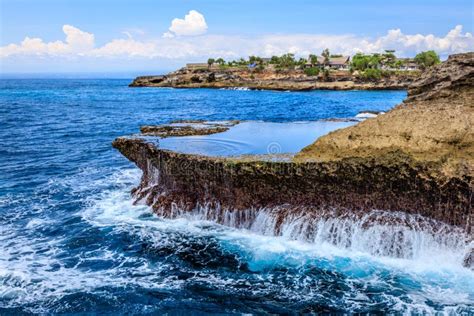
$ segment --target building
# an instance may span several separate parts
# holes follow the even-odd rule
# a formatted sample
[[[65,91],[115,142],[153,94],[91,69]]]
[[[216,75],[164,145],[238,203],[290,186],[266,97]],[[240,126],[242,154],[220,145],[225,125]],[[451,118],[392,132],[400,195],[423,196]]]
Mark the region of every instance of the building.
[[[321,67],[325,66],[329,68],[331,69],[340,70],[349,70],[350,66],[350,56],[339,56],[331,57],[329,58],[329,62],[326,66],[324,63],[325,58],[321,56],[316,56],[317,58],[317,65],[313,65],[311,62],[309,57],[308,56],[307,61],[303,68],[308,68],[316,66]]]
[[[187,65],[186,63],[186,68],[190,70],[200,69],[204,68],[208,68],[209,67],[208,63],[188,63]]]
[[[398,70],[408,71],[412,71],[419,70],[419,67],[417,63],[411,58],[401,58],[397,60],[401,62],[401,64]]]
[[[350,56],[338,56],[336,57],[330,57],[329,62],[329,66],[331,69],[344,70],[349,70],[350,66]],[[318,60],[319,62],[319,57]]]

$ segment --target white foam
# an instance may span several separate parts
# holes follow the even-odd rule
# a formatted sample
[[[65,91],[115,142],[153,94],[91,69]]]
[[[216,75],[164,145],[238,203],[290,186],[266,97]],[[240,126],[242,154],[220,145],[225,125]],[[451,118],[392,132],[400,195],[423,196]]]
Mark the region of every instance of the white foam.
[[[350,288],[352,283],[362,282],[368,285],[382,284],[389,286],[384,278],[385,271],[417,284],[419,288],[408,294],[411,304],[395,296],[387,296],[386,301],[394,304],[394,308],[405,313],[434,313],[435,309],[428,304],[428,300],[448,306],[443,309],[448,314],[460,306],[469,306],[474,297],[474,272],[460,267],[458,243],[450,244],[451,237],[441,240],[421,234],[406,235],[415,241],[411,257],[392,258],[379,253],[371,253],[387,227],[374,225],[368,230],[362,230],[361,224],[334,220],[314,223],[303,217],[289,217],[282,225],[281,232],[275,236],[275,218],[271,213],[260,210],[249,210],[238,219],[235,213],[225,210],[223,223],[232,227],[227,227],[215,223],[217,212],[203,207],[199,212],[183,214],[176,208],[178,219],[164,219],[152,216],[149,207],[142,205],[134,205],[128,190],[140,180],[140,171],[128,168],[105,179],[94,180],[88,183],[96,188],[108,188],[93,196],[86,197],[88,206],[78,214],[88,223],[100,230],[124,233],[159,247],[168,244],[172,247],[180,247],[175,236],[183,236],[217,240],[222,247],[234,253],[247,262],[249,269],[259,273],[263,283],[253,291],[259,296],[259,291],[274,292],[289,299],[310,300],[320,294],[305,286],[305,278],[295,280],[298,284],[288,288],[281,284],[265,279],[265,271],[275,266],[283,266],[303,269],[307,266],[315,266],[345,275]],[[89,292],[109,286],[115,287],[136,285],[145,288],[159,288],[174,289],[182,287],[185,281],[165,274],[170,268],[166,264],[154,265],[144,257],[126,257],[121,253],[103,247],[88,253],[83,253],[75,266],[65,265],[64,258],[68,258],[68,250],[64,249],[65,240],[61,238],[42,240],[16,234],[19,228],[6,226],[0,231],[0,296],[8,301],[2,306],[23,306],[30,303],[54,300],[75,292]],[[193,280],[211,284],[215,288],[227,290],[237,282],[249,282],[216,275],[196,274]],[[85,263],[96,260],[111,260],[117,264],[98,271],[82,268]],[[355,289],[348,291],[345,303],[357,308],[364,300]],[[44,225],[55,225],[41,219],[33,219],[28,222],[29,229],[37,229]],[[320,232],[311,234],[303,233],[312,226],[320,225]],[[50,312],[39,304],[30,312],[43,313]],[[343,242],[344,238],[352,240],[350,247]],[[70,185],[75,186],[73,178],[68,180]],[[298,292],[300,287],[308,290]],[[80,176],[77,181],[86,181]],[[244,215],[249,221],[242,221]],[[331,225],[338,228],[330,230]]]
[[[373,118],[377,117],[378,115],[385,114],[385,112],[373,113],[375,112],[361,112],[356,115],[356,118],[362,119]]]

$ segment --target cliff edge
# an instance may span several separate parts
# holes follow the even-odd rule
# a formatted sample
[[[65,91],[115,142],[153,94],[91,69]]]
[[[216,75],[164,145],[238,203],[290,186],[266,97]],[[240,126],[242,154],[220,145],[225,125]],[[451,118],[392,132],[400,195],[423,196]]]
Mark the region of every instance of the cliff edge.
[[[429,70],[410,87],[407,99],[391,111],[348,128],[338,130],[322,137],[296,155],[292,161],[274,161],[255,156],[244,159],[203,156],[176,152],[160,148],[156,142],[151,142],[145,137],[147,133],[182,135],[192,132],[185,128],[174,131],[161,127],[146,127],[141,136],[117,138],[112,145],[143,171],[141,184],[132,191],[136,199],[150,205],[157,214],[171,218],[189,214],[198,214],[204,219],[236,227],[248,227],[264,215],[271,219],[268,230],[279,236],[285,223],[293,225],[292,219],[300,219],[309,225],[299,233],[310,239],[318,233],[317,222],[327,218],[371,218],[373,212],[383,211],[382,215],[364,224],[368,227],[377,223],[423,231],[430,227],[429,234],[435,236],[442,234],[446,224],[464,232],[466,245],[472,242],[474,227],[473,200],[474,64],[473,53],[453,55],[444,63]],[[397,238],[388,240],[389,255],[400,256],[398,249],[412,249],[403,242],[406,231],[400,231]],[[474,251],[470,249],[466,254],[464,265],[473,268]],[[392,231],[386,237],[394,236]]]
[[[432,170],[447,176],[466,177],[472,178],[474,170],[474,53],[451,55],[447,61],[426,71],[420,78],[409,87],[407,100],[387,113],[365,121],[351,127],[335,131],[319,139],[311,145],[305,148],[295,157],[296,161],[316,160],[321,161],[332,161],[350,157],[371,158],[377,158],[391,153],[398,152],[411,158],[418,163],[432,164]]]

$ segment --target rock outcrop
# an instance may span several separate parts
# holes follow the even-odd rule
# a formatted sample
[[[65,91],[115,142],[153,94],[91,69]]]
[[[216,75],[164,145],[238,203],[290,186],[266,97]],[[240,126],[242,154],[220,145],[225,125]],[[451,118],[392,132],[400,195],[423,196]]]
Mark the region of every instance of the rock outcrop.
[[[141,183],[134,191],[136,198],[151,205],[158,214],[172,217],[178,210],[186,212],[201,207],[209,208],[216,221],[224,222],[230,211],[234,222],[247,221],[252,216],[249,210],[272,209],[276,230],[286,217],[292,215],[321,217],[330,212],[332,216],[345,216],[349,214],[366,214],[374,209],[419,215],[457,227],[472,237],[474,220],[473,213],[473,112],[474,66],[473,53],[451,56],[446,62],[429,70],[410,87],[407,100],[393,110],[345,129],[341,129],[324,136],[295,156],[293,161],[266,161],[258,157],[234,158],[209,157],[172,152],[140,138],[123,137],[115,140],[113,146],[144,171]],[[472,265],[472,253],[465,258],[465,265]]]
[[[328,160],[340,159],[346,157],[375,157],[390,151],[399,150],[420,161],[439,161],[444,160],[443,164],[453,173],[472,173],[474,153],[474,53],[451,56],[446,62],[429,70],[408,89],[408,98],[402,103],[389,112],[346,129],[336,131],[319,139],[313,144],[304,149],[297,158],[301,160],[307,159]]]
[[[138,77],[129,85],[132,87],[162,87],[185,88],[245,88],[259,90],[301,91],[316,90],[392,90],[405,89],[416,79],[417,75],[412,73],[398,74],[376,80],[369,80],[351,74],[347,71],[338,71],[326,78],[322,76],[308,76],[302,71],[286,71],[266,70],[258,72],[247,69],[221,69],[217,68],[207,69],[191,69],[183,68],[177,71],[172,72],[164,76],[144,76]]]
[[[451,184],[456,183],[461,187],[454,188],[450,195],[464,195],[464,206],[457,211],[468,231],[473,231],[474,222],[472,211],[474,164],[474,53],[466,53],[452,56],[444,63],[429,70],[409,88],[407,100],[389,112],[351,127],[333,132],[319,139],[296,156],[295,161],[333,161],[358,158],[367,161],[386,160],[387,156],[392,164],[405,163],[418,171],[419,176],[437,183],[440,193]],[[441,209],[440,212],[456,212],[457,204],[452,204],[445,210]]]

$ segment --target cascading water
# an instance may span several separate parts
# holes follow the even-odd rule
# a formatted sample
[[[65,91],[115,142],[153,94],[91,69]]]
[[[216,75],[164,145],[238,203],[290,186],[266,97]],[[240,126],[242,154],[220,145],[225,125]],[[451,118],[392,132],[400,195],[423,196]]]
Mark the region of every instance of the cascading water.
[[[318,209],[305,206],[293,206],[285,205],[269,208],[252,208],[244,210],[236,210],[222,207],[218,202],[200,203],[193,210],[188,210],[176,203],[172,203],[171,210],[160,208],[154,210],[156,214],[162,217],[174,219],[181,218],[190,220],[209,221],[233,228],[245,229],[255,233],[267,236],[280,236],[286,239],[305,242],[317,245],[330,244],[339,248],[357,252],[366,253],[374,256],[416,260],[443,260],[454,265],[462,265],[465,258],[469,255],[474,244],[473,238],[462,229],[445,224],[441,222],[418,215],[392,211],[374,210],[370,212],[358,212],[348,209]],[[149,201],[168,194],[160,186],[160,172],[151,161],[146,160],[147,167],[142,179],[142,183],[134,193],[137,202],[147,202],[152,205],[157,201]]]
[[[400,212],[394,212],[375,210],[366,214],[355,214],[348,211],[344,213],[332,211],[317,211],[306,208],[301,209],[282,207],[240,210],[233,210],[223,209],[213,203],[213,206],[207,205],[199,206],[191,211],[184,210],[175,204],[170,212],[158,212],[158,215],[173,219],[180,218],[199,221],[210,221],[230,227],[248,230],[255,233],[267,236],[280,236],[289,240],[295,240],[310,243],[316,245],[330,244],[340,248],[381,257],[389,257],[416,260],[433,259],[447,260],[454,265],[461,265],[463,260],[470,250],[470,236],[460,229],[417,215],[412,215]]]

